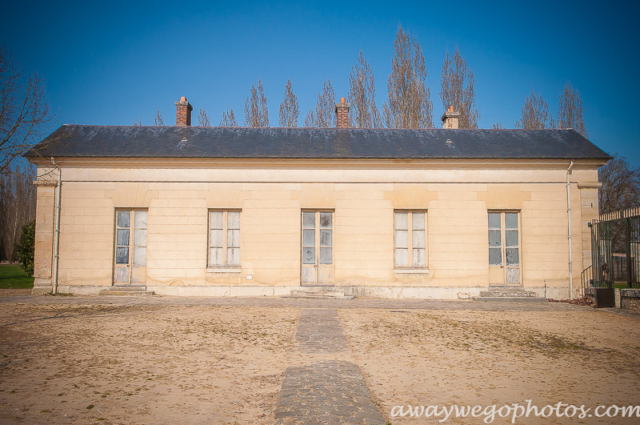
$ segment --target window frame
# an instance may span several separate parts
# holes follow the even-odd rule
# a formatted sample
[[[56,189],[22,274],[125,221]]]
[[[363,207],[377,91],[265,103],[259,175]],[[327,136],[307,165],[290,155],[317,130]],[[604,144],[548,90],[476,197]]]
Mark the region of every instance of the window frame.
[[[228,238],[229,227],[228,214],[233,212],[238,214],[238,228],[233,230],[237,230],[239,235],[241,235],[241,217],[242,209],[225,209],[213,208],[207,210],[207,255],[206,266],[208,270],[223,269],[233,270],[241,268],[241,253],[242,249],[241,244],[241,236],[239,238],[237,245],[237,247],[229,247]],[[216,247],[212,247],[211,233],[212,229],[211,216],[213,212],[220,212],[223,214],[222,219],[222,229],[215,229],[218,230],[222,230],[222,246],[218,247],[223,251],[222,257],[223,261],[222,264],[211,264],[211,249]],[[228,248],[238,248],[238,259],[237,263],[231,264],[228,263]]]
[[[428,270],[429,266],[429,245],[427,228],[428,230],[428,213],[427,209],[393,209],[393,256],[394,269],[402,271],[407,270]],[[413,245],[413,213],[424,213],[424,229],[418,229],[424,232],[424,248],[415,248]],[[398,248],[397,243],[396,213],[407,213],[407,247]],[[398,265],[397,262],[396,250],[398,249],[407,249],[407,265]],[[413,256],[414,249],[424,249],[424,258],[423,256],[424,265],[414,265]]]

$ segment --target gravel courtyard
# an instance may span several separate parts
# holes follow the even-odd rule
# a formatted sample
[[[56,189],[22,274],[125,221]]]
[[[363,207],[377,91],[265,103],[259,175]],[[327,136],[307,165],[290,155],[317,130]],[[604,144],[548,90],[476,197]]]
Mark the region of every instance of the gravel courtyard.
[[[437,423],[438,419],[392,416],[393,406],[466,405],[508,405],[529,399],[537,406],[561,403],[594,408],[599,405],[640,405],[640,315],[619,314],[561,303],[500,303],[357,299],[352,301],[230,298],[221,299],[161,297],[135,298],[111,297],[37,297],[14,292],[0,295],[0,423],[50,424],[245,423],[301,423],[321,409],[305,397],[318,395],[348,371],[353,380],[338,383],[346,388],[359,388],[359,398],[324,397],[324,401],[356,413],[347,423]],[[522,419],[515,423],[637,423],[638,419],[605,418],[569,419],[553,417]],[[450,418],[447,423],[483,423],[481,418]],[[511,418],[497,418],[492,423],[511,423]]]

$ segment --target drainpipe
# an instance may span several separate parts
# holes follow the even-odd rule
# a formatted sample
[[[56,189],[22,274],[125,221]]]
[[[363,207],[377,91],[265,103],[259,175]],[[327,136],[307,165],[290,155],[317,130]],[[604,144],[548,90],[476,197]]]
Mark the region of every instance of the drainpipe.
[[[61,169],[55,162],[54,158],[52,156],[51,162],[58,170],[57,194],[56,207],[56,220],[55,224],[54,245],[54,257],[52,290],[52,294],[56,295],[57,291],[58,281],[58,273],[59,251],[60,220],[61,200]]]
[[[572,269],[572,241],[571,218],[571,208],[570,185],[570,176],[572,173],[572,168],[574,164],[572,159],[566,173],[567,180],[566,184],[567,196],[567,203],[568,225],[568,237],[569,259],[568,265],[569,269],[570,297],[570,299],[573,299]]]

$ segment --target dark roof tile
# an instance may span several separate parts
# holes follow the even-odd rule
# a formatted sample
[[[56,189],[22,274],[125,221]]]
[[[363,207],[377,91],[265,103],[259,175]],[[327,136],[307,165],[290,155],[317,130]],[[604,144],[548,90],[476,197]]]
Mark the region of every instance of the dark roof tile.
[[[484,159],[599,159],[606,160],[611,157],[574,130],[467,130],[433,129],[415,130],[403,129],[269,128],[223,127],[161,127],[64,125],[24,155],[29,158],[42,157],[139,158],[246,158],[373,159],[426,159],[431,158]]]

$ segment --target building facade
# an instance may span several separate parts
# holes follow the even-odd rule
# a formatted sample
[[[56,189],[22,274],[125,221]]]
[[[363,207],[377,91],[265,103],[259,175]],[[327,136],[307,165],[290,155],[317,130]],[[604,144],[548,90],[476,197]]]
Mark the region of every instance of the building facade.
[[[38,167],[38,195],[34,294],[53,291],[86,294],[121,285],[142,285],[158,294],[205,296],[281,296],[308,286],[336,286],[354,295],[397,298],[468,298],[494,286],[512,286],[535,292],[539,297],[568,298],[580,288],[580,271],[590,264],[590,234],[587,223],[598,215],[598,170],[610,157],[573,130],[457,130],[457,114],[450,109],[443,117],[444,129],[432,130],[252,128],[190,127],[191,106],[184,98],[177,104],[177,125],[169,127],[139,127],[63,126],[25,155]],[[337,104],[337,114],[348,113],[348,104]],[[349,120],[337,120],[345,128]]]

